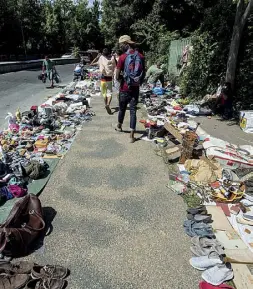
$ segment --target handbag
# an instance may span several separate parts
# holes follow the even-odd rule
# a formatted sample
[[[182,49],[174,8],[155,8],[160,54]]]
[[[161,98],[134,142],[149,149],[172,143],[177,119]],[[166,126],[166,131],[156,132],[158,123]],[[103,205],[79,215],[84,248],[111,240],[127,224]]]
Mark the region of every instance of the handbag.
[[[13,207],[7,219],[0,227],[0,253],[6,256],[14,257],[18,257],[27,255],[31,250],[31,246],[32,242],[36,240],[45,229],[45,223],[42,216],[42,210],[41,203],[37,196],[32,194],[28,194],[28,195],[16,202]]]

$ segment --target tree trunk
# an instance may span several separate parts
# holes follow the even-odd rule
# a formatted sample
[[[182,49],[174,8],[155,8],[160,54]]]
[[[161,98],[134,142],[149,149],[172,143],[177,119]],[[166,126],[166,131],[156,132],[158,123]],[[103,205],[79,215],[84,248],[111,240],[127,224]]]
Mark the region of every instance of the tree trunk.
[[[246,6],[245,1],[246,0],[239,0],[237,7],[236,15],[233,30],[232,40],[231,41],[229,55],[227,65],[226,78],[226,82],[230,82],[233,89],[234,89],[235,78],[236,74],[237,61],[240,44],[241,39],[246,22],[253,7],[253,0],[249,0],[249,2]]]

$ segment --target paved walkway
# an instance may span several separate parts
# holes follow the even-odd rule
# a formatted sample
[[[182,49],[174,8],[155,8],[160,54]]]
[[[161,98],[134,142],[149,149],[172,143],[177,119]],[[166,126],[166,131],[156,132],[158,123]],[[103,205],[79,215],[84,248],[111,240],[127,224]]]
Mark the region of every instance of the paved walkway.
[[[199,117],[193,120],[200,122],[200,126],[209,134],[213,136],[224,140],[237,145],[253,145],[253,134],[249,134],[242,131],[237,122],[233,121],[224,121],[219,117],[216,117],[216,116],[209,119],[206,117]]]
[[[45,240],[44,252],[38,252],[32,255],[32,259],[45,264],[60,264],[68,267],[71,271],[68,288],[73,289],[112,289],[116,288],[123,289],[166,289],[197,289],[200,276],[189,264],[190,252],[190,239],[184,234],[182,225],[186,215],[185,212],[186,206],[183,202],[182,198],[169,191],[166,187],[168,179],[168,171],[160,158],[154,154],[149,143],[139,141],[134,144],[129,144],[129,135],[115,132],[111,123],[116,123],[117,115],[109,116],[103,108],[102,100],[98,97],[93,100],[93,109],[97,115],[91,123],[84,125],[69,153],[59,164],[49,183],[40,198],[46,209],[48,217],[56,212],[53,222],[53,232]],[[130,124],[127,117],[125,124],[126,129]]]

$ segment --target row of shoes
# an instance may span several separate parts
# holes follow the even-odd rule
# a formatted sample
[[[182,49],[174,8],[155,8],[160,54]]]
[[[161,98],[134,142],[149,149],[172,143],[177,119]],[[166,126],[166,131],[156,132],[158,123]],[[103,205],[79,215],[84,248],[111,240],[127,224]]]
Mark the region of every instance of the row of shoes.
[[[66,288],[67,284],[66,279],[69,273],[68,269],[64,267],[56,265],[50,265],[42,266],[26,261],[21,261],[17,262],[12,262],[0,263],[0,289],[19,289],[23,288],[28,289],[61,289]]]
[[[187,210],[187,219],[184,223],[185,233],[191,237],[195,237],[196,236],[214,238],[214,233],[212,227],[209,223],[213,222],[212,221],[212,215],[208,214],[205,206],[200,206],[195,208],[191,208]]]
[[[212,216],[208,214],[205,206],[200,206],[195,208],[191,208],[187,210],[187,214],[188,222],[195,222],[195,224],[202,224],[200,229],[201,234],[197,236],[193,236],[191,240],[192,245],[190,246],[191,251],[195,256],[190,259],[191,266],[198,270],[203,271],[202,275],[202,279],[208,283],[214,286],[218,286],[229,280],[233,279],[234,276],[232,268],[230,263],[225,263],[225,254],[223,245],[216,239],[214,233],[212,236],[208,230],[207,234],[203,233],[205,232],[204,228],[212,221]]]

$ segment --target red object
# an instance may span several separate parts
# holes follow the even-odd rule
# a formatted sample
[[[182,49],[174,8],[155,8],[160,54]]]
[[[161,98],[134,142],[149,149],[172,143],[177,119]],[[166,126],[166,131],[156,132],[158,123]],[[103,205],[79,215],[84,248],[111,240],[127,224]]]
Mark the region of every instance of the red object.
[[[172,108],[175,110],[181,111],[183,109],[179,106],[176,106]]]
[[[121,70],[119,71],[124,71],[124,68],[125,60],[127,56],[127,54],[125,53],[123,54],[119,57],[119,59],[117,65],[117,69]],[[126,82],[124,81],[123,85],[121,85],[120,90],[120,91],[124,92],[128,92],[129,90],[129,88]],[[135,86],[137,87],[131,87],[131,90],[136,90],[134,89],[139,90],[139,86]],[[130,54],[134,54],[136,52],[132,49],[130,50],[129,51]],[[144,64],[144,59],[143,55],[139,53],[140,56],[143,61]]]
[[[38,106],[31,106],[30,110],[34,112],[34,114],[37,114],[38,112]]]
[[[231,217],[230,211],[228,205],[229,204],[220,203],[216,203],[218,207],[221,207],[224,213],[227,217]]]
[[[199,284],[199,289],[215,289],[219,288],[228,289],[234,289],[234,288],[226,284],[222,284],[218,286],[214,286],[204,281],[201,281]]]

